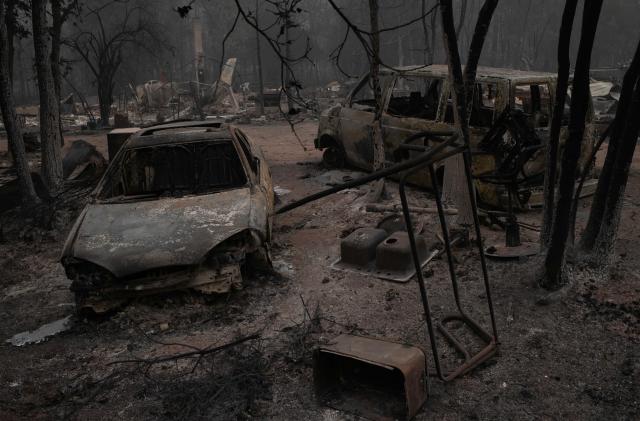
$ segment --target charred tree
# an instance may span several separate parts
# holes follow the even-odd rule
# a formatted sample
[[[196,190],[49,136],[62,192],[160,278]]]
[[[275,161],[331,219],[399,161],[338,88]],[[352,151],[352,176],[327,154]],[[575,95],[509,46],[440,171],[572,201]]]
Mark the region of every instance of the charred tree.
[[[640,79],[640,45],[639,43],[630,66],[625,75],[619,104],[609,140],[609,146],[592,205],[589,219],[581,240],[582,250],[588,253],[592,253],[591,259],[601,264],[608,263],[617,235],[621,209],[630,166],[638,138],[638,127]]]
[[[637,81],[627,116],[625,128],[622,132],[619,148],[613,170],[606,200],[606,205],[596,243],[594,256],[600,259],[599,263],[606,264],[612,254],[617,236],[623,202],[631,164],[640,132],[640,89],[640,81]]]
[[[544,201],[543,218],[540,239],[542,248],[548,247],[552,224],[553,214],[555,206],[555,196],[559,142],[560,134],[564,113],[570,74],[570,52],[571,36],[578,0],[566,0],[559,35],[557,56],[558,62],[558,73],[554,107],[546,153],[546,163],[544,191]]]
[[[18,29],[17,18],[16,19],[18,0],[8,0],[3,3],[3,7],[6,7],[3,18],[0,23],[6,25],[5,30],[6,28],[8,43],[5,47],[4,43],[2,48],[6,48],[8,52],[8,74],[12,76],[13,75],[14,47],[13,41]]]
[[[473,96],[473,91],[479,62],[492,19],[499,2],[499,0],[486,0],[479,13],[469,51],[466,65],[464,71],[464,83],[465,87],[467,104],[471,104]]]
[[[374,169],[379,170],[384,164],[384,149],[381,130],[382,100],[382,91],[379,72],[380,68],[380,39],[378,19],[379,7],[378,0],[369,0],[369,5],[371,32],[371,45],[373,54],[370,58],[370,75],[375,101],[375,108],[374,119],[372,125],[372,135],[374,154]]]
[[[56,97],[59,103],[62,99],[63,64],[61,55],[62,37],[62,29],[65,22],[71,14],[74,9],[78,7],[77,0],[51,0],[51,7],[52,25],[50,30],[51,36],[51,66],[53,78]],[[60,138],[63,145],[64,142],[62,120],[59,118],[59,122]]]
[[[590,252],[594,251],[595,244],[603,224],[605,209],[610,196],[610,189],[612,186],[612,175],[614,171],[614,167],[618,164],[617,159],[620,140],[627,121],[628,112],[632,99],[634,87],[640,74],[640,44],[624,77],[620,98],[613,123],[609,140],[607,152],[604,164],[599,176],[598,184],[591,208],[589,218],[581,239],[580,245],[583,251]]]
[[[93,77],[97,86],[100,111],[101,125],[108,126],[115,87],[115,79],[123,60],[123,51],[129,46],[137,46],[143,51],[147,51],[154,54],[153,50],[165,48],[167,44],[156,30],[156,24],[150,20],[154,14],[139,6],[129,7],[127,2],[113,2],[96,7],[86,4],[84,6],[88,11],[85,17],[89,22],[91,30],[81,30],[74,34],[66,42],[78,55],[87,66]],[[114,14],[113,6],[119,4],[122,15],[113,23],[115,19],[106,19],[107,15]]]
[[[56,196],[62,180],[61,139],[59,125],[59,102],[56,96],[54,78],[52,73],[51,64],[49,32],[47,26],[47,0],[33,0],[31,4],[33,37],[35,56],[34,55],[40,100],[40,121],[41,155],[42,175],[50,195]]]
[[[285,41],[285,54],[286,60],[291,61],[292,57],[291,48],[291,38],[290,30],[293,26],[293,22],[290,13],[287,8],[287,11],[285,17],[284,31]],[[288,92],[292,89],[292,78],[291,69],[285,69],[285,85]],[[295,103],[291,95],[287,95],[287,103],[288,107],[287,109],[289,114],[296,114]]]
[[[423,60],[425,64],[432,64],[430,61],[430,47],[429,28],[428,30],[426,11],[427,11],[426,4],[426,0],[421,0],[421,11],[422,17],[421,21],[424,40]]]
[[[486,0],[479,14],[470,48],[468,62],[463,73],[459,52],[451,0],[440,0],[440,9],[442,21],[445,50],[447,55],[449,70],[450,89],[454,107],[454,121],[466,144],[470,143],[469,126],[469,111],[467,105],[473,94],[478,64],[493,15],[498,4],[498,0]],[[458,155],[449,159],[445,165],[443,192],[445,199],[454,203],[458,209],[459,213],[457,223],[463,225],[472,225],[473,218],[467,183],[464,178],[465,170],[462,156]]]
[[[9,5],[4,2],[0,2],[0,38],[0,108],[11,154],[13,159],[13,165],[17,174],[21,195],[22,202],[26,206],[31,206],[39,202],[32,180],[27,159],[22,133],[22,129],[17,116],[14,102],[12,84],[12,74],[10,64],[11,60],[9,55],[14,50],[8,46],[13,43],[13,37],[9,38],[8,29],[8,25],[5,24],[8,13],[14,13],[14,8],[6,9]]]
[[[431,15],[431,28],[430,26],[431,34],[430,39],[431,45],[429,51],[429,59],[428,64],[433,64],[436,59],[436,28],[438,20],[438,16],[436,12]]]
[[[548,289],[558,289],[564,282],[563,276],[568,235],[571,225],[571,212],[578,162],[585,130],[586,117],[589,109],[590,85],[590,64],[594,41],[602,6],[603,0],[586,0],[584,6],[580,45],[579,46],[573,83],[569,129],[569,135],[564,148],[562,156],[561,171],[558,190],[558,199],[554,214],[550,242],[545,261],[545,275],[541,285]]]
[[[448,60],[450,89],[453,105],[454,122],[465,144],[470,144],[470,139],[467,114],[466,95],[463,73],[460,58],[453,15],[453,9],[451,0],[440,0],[440,10],[442,22],[445,51]],[[464,179],[464,161],[460,154],[446,160],[444,173],[443,196],[444,200],[455,204],[459,211],[457,223],[461,225],[472,225],[473,219],[467,185]]]
[[[372,51],[370,59],[370,78],[374,95],[375,103],[375,110],[371,128],[371,138],[373,143],[374,159],[373,166],[375,171],[383,168],[385,160],[384,144],[382,136],[382,128],[381,124],[382,114],[382,90],[379,73],[380,67],[380,44],[379,19],[379,7],[378,0],[369,0],[370,26],[370,40]],[[372,199],[377,202],[383,193],[384,187],[384,178],[377,183]]]

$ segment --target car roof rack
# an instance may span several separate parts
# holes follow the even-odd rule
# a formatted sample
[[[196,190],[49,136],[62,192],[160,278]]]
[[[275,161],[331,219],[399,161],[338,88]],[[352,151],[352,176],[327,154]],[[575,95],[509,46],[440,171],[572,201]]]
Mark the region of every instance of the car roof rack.
[[[161,125],[153,126],[142,130],[136,135],[141,136],[148,136],[160,131],[167,130],[186,128],[208,128],[219,129],[224,126],[224,120],[208,120],[206,121],[186,121],[169,123]]]

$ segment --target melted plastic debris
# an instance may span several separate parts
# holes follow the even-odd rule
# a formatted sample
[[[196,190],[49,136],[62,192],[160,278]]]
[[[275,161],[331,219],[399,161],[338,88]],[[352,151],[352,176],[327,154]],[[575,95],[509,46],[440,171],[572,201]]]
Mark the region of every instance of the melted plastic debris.
[[[34,344],[42,342],[48,338],[70,329],[72,325],[71,320],[72,315],[44,325],[33,331],[27,331],[19,333],[10,338],[6,342],[19,347],[30,344]]]

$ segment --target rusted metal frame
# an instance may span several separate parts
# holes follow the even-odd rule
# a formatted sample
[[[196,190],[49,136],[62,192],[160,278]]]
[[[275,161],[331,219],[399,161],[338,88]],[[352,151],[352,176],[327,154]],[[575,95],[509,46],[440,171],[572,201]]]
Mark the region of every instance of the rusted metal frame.
[[[439,330],[451,345],[464,355],[466,362],[445,376],[441,366],[428,298],[418,256],[414,233],[409,230],[408,235],[422,299],[429,336],[438,376],[444,381],[449,381],[469,371],[495,353],[497,345],[497,336],[487,268],[481,241],[479,220],[472,182],[470,169],[469,148],[465,146],[460,148],[458,153],[462,152],[465,160],[465,173],[472,198],[472,207],[481,261],[486,293],[492,322],[493,336],[487,332],[462,310],[459,294],[447,224],[438,186],[434,184],[436,200],[440,221],[443,232],[443,237],[454,295],[459,314],[445,317],[437,326]],[[464,323],[488,345],[472,357],[463,345],[445,328],[444,324],[453,320],[458,320]],[[417,166],[405,172],[400,183],[400,195],[406,226],[412,226],[411,217],[405,190],[406,181],[409,176],[427,166],[430,172],[430,176],[435,179],[434,161]]]
[[[440,161],[450,156],[460,153],[462,146],[457,143],[458,136],[448,131],[443,131],[439,132],[421,132],[411,136],[404,141],[407,142],[426,137],[439,142],[439,144],[417,157],[384,169],[377,171],[365,176],[310,195],[304,198],[284,206],[276,210],[274,214],[280,214],[284,213],[343,190],[360,186],[364,184],[402,172],[431,161],[435,162]],[[438,136],[444,136],[450,135],[449,139],[443,140]],[[446,151],[447,148],[454,148],[453,151]]]
[[[483,280],[487,297],[488,307],[490,314],[493,336],[496,346],[498,342],[498,337],[495,316],[491,294],[491,290],[486,259],[482,242],[479,213],[478,212],[478,205],[472,177],[473,177],[471,167],[471,150],[469,145],[466,145],[466,150],[463,154],[468,190],[472,207],[477,246],[479,252],[483,276]]]
[[[446,219],[441,212],[441,224],[448,256],[449,269],[453,287],[456,304],[459,314],[446,316],[437,326],[439,331],[448,339],[453,339],[450,343],[465,355],[465,363],[460,366],[443,378],[442,374],[438,373],[442,380],[449,381],[469,371],[488,358],[497,350],[497,332],[495,321],[488,274],[481,237],[480,226],[473,186],[472,176],[470,166],[470,151],[468,147],[463,153],[465,164],[465,174],[468,185],[474,218],[475,232],[480,257],[484,283],[492,326],[493,337],[462,310],[451,249],[448,245],[448,229]],[[459,348],[464,348],[446,328],[445,324],[454,320],[459,320],[466,325],[487,344],[481,351],[470,358],[468,352]],[[436,203],[442,210],[442,204],[437,185],[436,188]],[[435,174],[432,166],[429,171]]]

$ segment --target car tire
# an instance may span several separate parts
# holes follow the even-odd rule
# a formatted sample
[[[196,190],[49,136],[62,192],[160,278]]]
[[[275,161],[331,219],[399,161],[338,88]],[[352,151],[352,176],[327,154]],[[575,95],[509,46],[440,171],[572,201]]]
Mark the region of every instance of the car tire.
[[[345,155],[343,150],[335,146],[332,146],[325,149],[323,155],[322,159],[323,163],[326,167],[331,168],[339,169],[344,168],[345,164]]]

